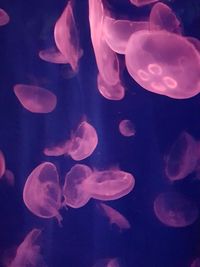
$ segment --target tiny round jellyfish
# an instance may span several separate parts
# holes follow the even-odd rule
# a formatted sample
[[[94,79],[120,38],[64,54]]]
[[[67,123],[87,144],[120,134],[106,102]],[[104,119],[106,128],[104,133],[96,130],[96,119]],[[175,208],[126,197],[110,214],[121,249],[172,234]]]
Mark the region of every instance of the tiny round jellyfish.
[[[65,178],[65,182],[63,188],[63,194],[65,201],[64,199],[63,205],[67,205],[73,208],[79,208],[84,206],[89,201],[90,197],[90,196],[84,188],[83,184],[85,179],[86,179],[92,174],[92,170],[87,166],[82,164],[75,164],[71,169],[66,175]]]
[[[133,124],[130,120],[122,120],[119,124],[119,130],[122,135],[128,137],[134,136],[136,132],[135,129],[134,125]]]
[[[59,223],[61,222],[62,218],[58,211],[61,207],[61,195],[62,197],[61,189],[59,183],[59,179],[57,171],[55,165],[49,162],[44,162],[36,167],[31,173],[28,177],[25,184],[23,192],[23,199],[25,204],[30,211],[36,215],[43,218],[49,218],[56,217]]]
[[[146,31],[144,30],[133,33],[130,38],[127,45],[125,55],[126,66],[129,73],[136,82],[146,90],[159,94],[165,95],[172,98],[181,99],[189,98],[194,96],[200,92],[200,55],[192,43],[186,38],[180,35],[162,30],[163,31]],[[149,76],[148,79],[144,79],[141,74],[141,70],[147,72]],[[152,64],[160,67],[157,69],[158,73],[155,72],[155,67],[152,72]]]
[[[14,86],[14,92],[19,101],[23,107],[31,112],[36,113],[47,113],[51,112],[55,109],[57,102],[57,98],[53,93],[48,90],[41,87],[29,85],[22,84],[18,84]]]
[[[175,192],[167,192],[163,193],[160,193],[156,198],[154,202],[154,212],[159,221],[166,225],[170,227],[185,227],[190,225],[194,223],[198,217],[199,215],[199,211],[197,205],[185,196],[179,193]]]
[[[2,26],[8,24],[8,23],[10,20],[9,16],[6,12],[6,11],[0,8],[0,26]]]

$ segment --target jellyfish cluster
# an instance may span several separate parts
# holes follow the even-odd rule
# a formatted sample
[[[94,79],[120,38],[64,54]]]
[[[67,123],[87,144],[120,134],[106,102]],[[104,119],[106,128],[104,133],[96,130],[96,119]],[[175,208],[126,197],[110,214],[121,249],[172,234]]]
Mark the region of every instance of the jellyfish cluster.
[[[16,117],[18,131],[9,132],[9,140],[15,140],[16,136],[20,136],[18,140],[27,140],[27,145],[20,146],[16,141],[16,147],[20,147],[19,152],[12,148],[6,152],[6,144],[0,143],[0,187],[10,188],[16,191],[25,212],[34,223],[27,223],[23,235],[19,234],[12,253],[5,257],[0,248],[0,265],[7,267],[64,267],[65,264],[51,265],[51,253],[44,253],[44,242],[45,231],[53,226],[64,232],[72,214],[82,214],[88,207],[89,215],[85,215],[83,225],[93,218],[95,212],[109,232],[108,239],[115,233],[114,244],[129,236],[133,243],[133,253],[125,253],[122,246],[119,254],[115,250],[107,253],[95,252],[91,257],[90,266],[97,267],[147,267],[200,267],[200,249],[193,247],[193,252],[180,262],[157,262],[153,260],[147,265],[139,255],[138,248],[133,242],[145,244],[146,250],[150,249],[149,233],[145,229],[147,224],[150,228],[158,227],[161,235],[165,239],[168,233],[173,233],[179,239],[182,231],[188,231],[199,226],[200,190],[200,136],[194,134],[185,126],[178,130],[175,138],[169,139],[167,148],[153,141],[153,135],[149,126],[153,110],[148,110],[151,97],[163,103],[184,103],[195,98],[200,106],[198,95],[200,91],[200,40],[196,37],[187,34],[180,16],[173,9],[169,1],[147,0],[130,0],[124,1],[133,14],[121,15],[114,12],[114,6],[120,5],[121,1],[86,0],[77,1],[65,0],[61,11],[57,12],[54,23],[47,22],[49,43],[37,44],[37,49],[32,57],[37,58],[40,65],[49,70],[48,79],[37,79],[38,71],[33,65],[31,74],[9,74],[16,76],[15,82],[6,88],[12,95],[12,99],[17,111]],[[0,33],[11,42],[9,27],[15,27],[15,9],[10,5],[0,8]],[[82,23],[78,22],[78,3],[83,1],[88,9]],[[72,234],[72,245],[80,249],[78,236]],[[34,28],[36,18],[32,18],[29,24],[23,26],[25,32],[29,27]],[[106,127],[113,131],[105,133],[102,117],[107,118],[109,122]],[[10,153],[20,166],[11,169]],[[30,157],[29,151],[39,148],[38,158]],[[145,115],[143,124],[133,119],[133,112],[139,117]],[[96,220],[90,228],[89,237],[95,239],[93,232]],[[60,129],[55,125],[54,120],[65,121]],[[54,73],[55,67],[64,70],[60,76]],[[170,123],[165,120],[165,130],[170,133]],[[26,50],[20,59],[21,65],[26,59]],[[155,110],[158,119],[164,109]],[[80,82],[86,80],[88,88],[82,87]],[[9,101],[5,98],[2,103],[7,101],[7,109],[11,109]],[[123,107],[129,110],[129,116],[123,113]],[[118,205],[124,202],[128,212]],[[91,71],[93,84],[87,80]],[[66,83],[69,88],[56,88]],[[158,172],[153,172],[155,159]],[[87,49],[82,40],[88,38]],[[154,148],[146,145],[152,142],[156,144]],[[32,58],[26,66],[29,72]],[[30,120],[28,128],[22,122]],[[38,133],[34,128],[34,123],[38,123]],[[41,39],[48,39],[46,35],[41,33]],[[27,40],[28,47],[36,45]],[[113,157],[108,155],[113,148]],[[140,200],[146,203],[137,206]],[[137,232],[142,234],[137,241]],[[74,267],[85,266],[74,263]],[[18,8],[23,5],[23,1],[19,2]],[[143,217],[146,211],[149,217]],[[2,137],[5,133],[2,126]],[[135,11],[137,18],[133,20]],[[27,42],[23,39],[22,46]],[[71,94],[71,99],[65,98]],[[74,115],[78,109],[79,115]],[[159,154],[159,159],[153,157]],[[49,239],[54,239],[53,233]],[[143,144],[140,152],[139,145]],[[150,158],[145,161],[146,155]],[[15,44],[19,45],[20,39]],[[5,51],[5,57],[9,51]]]

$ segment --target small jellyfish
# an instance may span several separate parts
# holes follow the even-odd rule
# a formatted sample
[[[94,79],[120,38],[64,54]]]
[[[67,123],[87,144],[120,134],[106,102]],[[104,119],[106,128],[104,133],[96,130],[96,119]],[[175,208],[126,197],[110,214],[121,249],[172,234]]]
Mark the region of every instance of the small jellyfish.
[[[151,4],[158,1],[159,0],[130,0],[130,2],[134,5],[138,7],[144,6],[150,4]]]
[[[14,258],[7,267],[29,267],[27,266],[36,267],[46,267],[46,265],[40,253],[40,245],[38,245],[38,239],[41,234],[41,230],[37,229],[32,229],[34,230],[30,231],[21,244],[18,246],[15,257]]]
[[[156,198],[154,202],[154,212],[159,221],[160,221],[164,224],[171,227],[185,227],[190,225],[194,223],[198,217],[199,215],[199,211],[197,205],[185,196],[179,193],[175,192],[167,192],[165,193],[160,193]]]
[[[127,120],[122,120],[119,124],[119,130],[122,135],[128,137],[134,136],[136,132],[135,133],[135,128],[132,122],[131,121],[126,119]]]
[[[14,86],[14,92],[19,101],[25,109],[29,110],[30,112],[37,113],[47,113],[51,112],[55,109],[57,102],[57,97],[51,92],[41,87],[29,85],[22,84],[18,84]]]
[[[193,260],[192,265],[191,263],[190,267],[200,267],[200,258],[195,258],[197,259]]]
[[[137,83],[145,89],[158,94],[165,95],[172,98],[179,99],[189,98],[199,93],[200,89],[200,55],[193,45],[185,38],[183,36],[165,31],[139,31],[132,34],[128,42],[125,55],[126,65],[128,72]]]
[[[119,212],[113,208],[103,203],[99,203],[101,204],[99,205],[103,211],[106,217],[108,217],[109,221],[111,225],[113,224],[117,226],[120,230],[121,231],[126,230],[131,228],[131,226],[127,219]]]
[[[7,169],[6,168],[4,176],[7,182],[10,186],[14,186],[15,182],[15,178],[14,174],[11,170]]]
[[[76,71],[78,67],[78,64],[79,60],[83,54],[83,52],[81,48],[80,47],[79,41],[78,34],[74,17],[71,1],[69,1],[66,7],[61,15],[57,21],[54,28],[54,37],[56,44],[56,45],[59,50],[68,61],[74,71]]]
[[[0,178],[2,178],[5,172],[5,167],[6,169],[5,165],[6,166],[5,162],[5,158],[3,153],[4,152],[0,151]]]
[[[63,195],[65,200],[64,201],[63,205],[67,205],[73,208],[78,208],[82,207],[87,204],[87,203],[90,199],[90,195],[84,189],[83,184],[84,180],[88,178],[92,173],[92,171],[88,166],[81,164],[75,164],[67,174],[66,173],[65,182],[63,188]]]
[[[125,94],[125,90],[121,83],[120,82],[114,85],[107,84],[103,79],[99,73],[98,75],[97,82],[99,91],[103,97],[104,96],[106,99],[111,100],[122,100],[124,98]]]
[[[44,162],[36,167],[31,173],[28,177],[25,184],[23,192],[23,199],[25,204],[30,211],[36,215],[43,218],[49,218],[56,217],[59,223],[61,222],[62,218],[58,211],[61,207],[61,194],[62,196],[61,189],[59,183],[59,179],[57,171],[55,165],[49,162]]]
[[[166,175],[171,181],[180,180],[188,176],[191,172],[195,171],[196,167],[197,167],[198,155],[198,149],[199,149],[196,142],[192,136],[186,132],[182,132],[178,138],[172,146],[165,160],[165,171]]]
[[[68,63],[68,59],[64,57],[64,55],[55,49],[51,48],[52,49],[41,50],[39,53],[39,57],[43,60],[51,63],[60,64],[64,64]]]
[[[117,20],[107,16],[105,16],[103,23],[103,29],[104,37],[107,43],[111,49],[117,53],[121,54],[125,54],[126,47],[129,39],[132,34],[137,31],[144,30],[148,30],[149,28],[149,22],[143,21],[139,21],[121,20]]]
[[[86,191],[90,194],[92,198],[100,200],[113,200],[118,199],[126,195],[131,192],[134,187],[135,183],[135,180],[132,174],[130,173],[115,169],[116,170],[95,171],[84,181],[84,185],[85,191]]]
[[[164,4],[159,2],[160,3],[156,3],[151,10],[149,21],[150,29],[151,31],[158,30],[164,30],[175,33],[180,34],[181,34],[181,31],[180,22],[177,18],[174,12],[168,6]]]
[[[10,20],[9,16],[6,12],[6,11],[0,8],[0,26],[2,26],[8,24],[8,23]]]

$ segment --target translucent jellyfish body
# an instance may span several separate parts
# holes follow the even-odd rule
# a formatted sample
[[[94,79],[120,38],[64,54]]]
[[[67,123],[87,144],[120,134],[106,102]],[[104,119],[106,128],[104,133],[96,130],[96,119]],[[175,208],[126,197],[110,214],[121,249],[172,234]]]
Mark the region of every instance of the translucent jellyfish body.
[[[91,176],[87,177],[89,178],[84,181],[84,190],[88,192],[93,198],[101,200],[113,200],[118,199],[126,195],[130,192],[131,192],[134,187],[135,183],[135,180],[132,174],[130,173],[119,170],[115,169],[117,170],[94,171]]]
[[[122,120],[119,124],[119,130],[122,135],[128,137],[134,136],[135,134],[135,129],[133,123],[129,120]]]
[[[17,249],[16,254],[14,258],[11,262],[7,267],[29,267],[27,266],[36,267],[46,267],[46,265],[40,253],[40,245],[38,245],[38,239],[41,234],[41,230],[37,229],[33,229],[25,238],[22,243],[21,243]]]
[[[90,197],[90,196],[87,191],[88,190],[84,190],[83,183],[92,173],[92,171],[88,166],[81,164],[76,164],[76,165],[72,167],[70,171],[66,174],[65,181],[63,188],[63,195],[65,200],[63,204],[63,205],[67,205],[74,208],[79,208],[83,206],[89,201]]]
[[[134,5],[138,7],[144,6],[150,4],[151,4],[158,1],[159,0],[130,0],[130,2]]]
[[[44,162],[36,167],[31,173],[28,177],[25,184],[23,192],[23,199],[25,204],[30,211],[36,215],[43,218],[49,218],[56,217],[59,222],[63,219],[62,218],[58,211],[61,207],[61,197],[62,195],[59,183],[59,179],[57,171],[55,165],[49,162]]]
[[[165,171],[166,175],[171,181],[180,180],[186,177],[192,172],[196,170],[199,157],[200,149],[198,144],[191,135],[186,132],[182,132],[181,134],[172,146],[169,152],[166,157],[165,162]]]
[[[183,195],[179,193],[175,192],[168,192],[166,193],[162,193],[157,196],[154,202],[154,212],[157,218],[164,224],[171,227],[185,227],[190,225],[194,223],[198,217],[199,216],[199,212],[198,208],[195,203]]]
[[[140,31],[133,34],[129,39],[125,55],[126,65],[129,73],[139,85],[148,90],[155,93],[160,94],[179,99],[189,98],[199,93],[200,89],[200,55],[192,44],[185,38],[179,35],[165,31]]]
[[[0,8],[0,26],[2,26],[8,24],[8,23],[10,20],[9,16],[6,11]]]
[[[80,48],[79,39],[75,21],[74,17],[73,12],[71,1],[69,1],[66,7],[60,17],[57,21],[55,25],[54,32],[54,37],[57,47],[62,54],[63,54],[65,59],[67,59],[73,70],[76,71],[78,67],[78,63],[81,56],[82,56],[83,52]]]
[[[66,59],[64,55],[58,51],[52,48],[51,49],[41,50],[39,53],[39,57],[43,60],[51,63],[60,64],[64,64],[68,63],[68,59]]]
[[[36,113],[48,113],[54,110],[56,106],[57,102],[57,98],[53,93],[48,90],[41,87],[29,85],[22,84],[18,84],[14,86],[14,92],[19,101],[22,105],[25,108],[31,112]]]

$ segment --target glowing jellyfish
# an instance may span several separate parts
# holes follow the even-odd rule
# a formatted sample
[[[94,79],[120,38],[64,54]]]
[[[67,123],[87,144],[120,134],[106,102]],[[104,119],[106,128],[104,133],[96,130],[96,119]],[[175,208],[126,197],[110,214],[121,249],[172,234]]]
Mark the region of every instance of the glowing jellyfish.
[[[119,170],[115,169],[117,170],[94,171],[84,182],[84,187],[86,192],[90,193],[91,197],[96,199],[103,200],[113,200],[118,199],[126,195],[131,192],[134,187],[135,183],[135,180],[132,174],[130,173]]]
[[[128,137],[134,136],[135,134],[135,129],[133,123],[129,120],[122,120],[119,124],[119,130],[122,135]]]
[[[159,0],[130,0],[131,3],[136,6],[139,7],[146,5],[151,4],[158,1]]]
[[[104,37],[110,48],[114,51],[120,54],[125,54],[126,47],[129,39],[132,34],[137,31],[142,30],[148,30],[149,28],[149,22],[143,21],[139,21],[121,20],[117,20],[107,16],[106,15],[103,22],[104,23],[103,25]]]
[[[41,230],[37,229],[33,229],[26,237],[17,249],[15,257],[7,267],[27,267],[29,266],[34,267],[38,267],[38,266],[42,267],[46,267],[46,265],[40,253],[40,245],[38,245],[38,239],[41,234]]]
[[[106,99],[111,100],[122,100],[124,98],[125,94],[125,90],[121,83],[120,82],[114,85],[107,84],[102,78],[100,74],[98,74],[97,82],[99,91],[103,97],[104,96]]]
[[[185,38],[176,34],[164,31],[138,31],[131,36],[128,42],[125,56],[127,69],[129,73],[139,85],[148,90],[155,93],[160,94],[179,99],[189,98],[199,93],[200,89],[200,55],[192,44]]]
[[[4,175],[6,180],[9,185],[14,186],[15,182],[15,178],[14,174],[11,170],[7,169],[6,168],[5,173]]]
[[[57,102],[57,97],[51,92],[41,87],[29,85],[22,84],[18,84],[14,86],[14,92],[19,101],[25,109],[29,110],[30,112],[37,113],[47,113],[51,112],[55,109]]]
[[[176,180],[180,180],[184,178],[196,169],[199,151],[199,147],[198,147],[196,142],[192,136],[186,132],[182,132],[181,134],[172,146],[167,156],[166,155],[165,166],[165,172],[167,177],[172,181]]]
[[[119,75],[119,62],[116,53],[111,50],[107,43],[104,39],[103,32],[103,27],[104,11],[103,6],[101,0],[89,0],[89,20],[90,24],[91,38],[94,50],[96,60],[99,72],[103,80],[108,84],[113,85],[117,84],[120,80]]]
[[[200,258],[196,258],[192,263],[190,267],[200,267]]]
[[[45,49],[47,50],[42,50],[39,52],[39,56],[42,60],[52,63],[60,64],[64,64],[68,63],[68,59],[65,58],[64,55],[55,49]]]
[[[151,10],[149,21],[150,28],[151,32],[153,30],[164,30],[175,33],[181,34],[181,31],[180,22],[177,18],[175,14],[168,6],[164,4],[159,2],[160,3],[156,3]]]
[[[58,211],[61,207],[61,195],[62,195],[59,183],[59,179],[57,171],[55,165],[49,162],[44,162],[36,167],[31,173],[28,177],[25,184],[23,192],[23,199],[25,204],[30,211],[36,215],[43,218],[49,218],[56,217],[59,223],[62,219],[62,218]]]
[[[0,26],[2,26],[8,24],[8,23],[10,20],[9,16],[8,15],[5,10],[4,10],[0,8]]]
[[[80,48],[78,34],[74,17],[72,8],[71,1],[69,1],[66,7],[58,20],[55,25],[54,32],[54,36],[57,47],[59,50],[64,56],[68,61],[74,71],[76,71],[78,67],[78,62],[80,58],[83,54],[83,52]]]
[[[92,171],[88,166],[81,164],[75,164],[67,174],[66,173],[65,182],[63,188],[63,195],[65,200],[64,201],[63,205],[67,205],[74,208],[79,208],[83,206],[89,201],[90,197],[90,196],[87,191],[84,190],[83,184],[84,180],[88,178],[92,173]]]
[[[4,175],[5,171],[6,166],[5,168],[6,163],[5,165],[5,159],[4,155],[2,151],[0,151],[0,178]]]
[[[162,193],[157,196],[154,202],[154,211],[157,218],[164,224],[171,227],[185,227],[190,225],[194,223],[198,217],[199,213],[198,207],[197,207],[195,203],[181,194],[176,192],[169,192],[165,193]]]
[[[108,216],[109,222],[111,225],[113,224],[117,226],[120,230],[121,231],[126,230],[131,228],[131,226],[127,219],[119,212],[113,208],[103,203],[100,203],[100,206],[104,213],[107,218]]]

